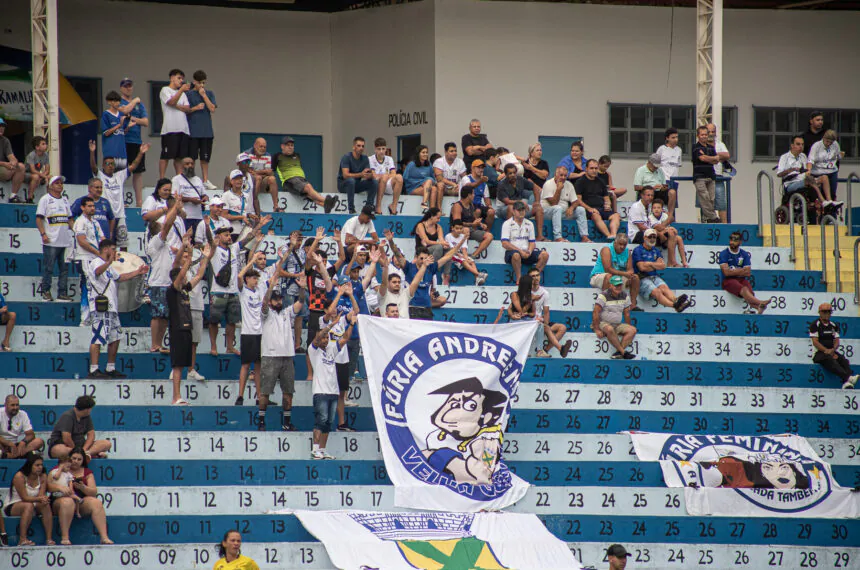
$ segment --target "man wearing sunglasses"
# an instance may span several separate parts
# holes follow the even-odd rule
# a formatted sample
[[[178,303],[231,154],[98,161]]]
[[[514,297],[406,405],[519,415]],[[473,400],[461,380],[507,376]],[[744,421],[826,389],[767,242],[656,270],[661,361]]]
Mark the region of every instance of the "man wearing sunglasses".
[[[23,458],[28,452],[41,450],[44,445],[44,441],[36,436],[28,414],[20,409],[19,398],[13,394],[5,396],[4,408],[0,409],[0,458],[7,459]]]
[[[819,365],[829,372],[839,377],[843,381],[841,389],[854,389],[860,376],[853,374],[849,361],[838,350],[840,342],[839,327],[831,321],[832,307],[830,303],[822,303],[819,307],[819,318],[810,325],[809,332],[813,345],[816,351],[813,357],[813,362]]]
[[[640,284],[639,295],[646,300],[652,298],[661,305],[674,308],[676,312],[683,312],[691,305],[687,295],[683,294],[676,297],[662,278],[658,276],[657,272],[666,269],[666,264],[661,252],[656,246],[657,234],[653,228],[645,230],[643,244],[638,246],[632,254],[634,268],[640,277]]]

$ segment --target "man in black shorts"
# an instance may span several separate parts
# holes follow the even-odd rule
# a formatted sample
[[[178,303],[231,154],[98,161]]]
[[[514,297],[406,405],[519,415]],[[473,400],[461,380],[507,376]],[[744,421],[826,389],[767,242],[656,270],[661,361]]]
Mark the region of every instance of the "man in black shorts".
[[[216,111],[217,105],[214,93],[206,88],[207,76],[203,70],[197,70],[193,75],[193,82],[192,87],[186,95],[192,111],[187,117],[190,135],[189,144],[189,153],[192,158],[200,161],[204,187],[208,190],[214,190],[218,188],[209,180],[209,164],[211,157],[214,139],[214,133],[212,121],[212,113]]]
[[[574,184],[575,191],[588,215],[594,223],[596,228],[609,240],[614,240],[621,222],[620,215],[613,210],[611,199],[607,185],[598,178],[598,160],[591,159],[587,161],[585,175],[576,180]],[[609,228],[607,228],[605,221],[609,221]]]
[[[254,381],[258,399],[261,392],[260,379],[262,340],[262,310],[264,293],[259,287],[259,274],[253,267],[253,259],[239,272],[238,281],[242,328],[240,339],[240,361],[239,394],[234,405],[243,405],[245,388],[251,364],[254,366]]]
[[[193,325],[190,298],[191,292],[203,278],[208,264],[214,254],[214,249],[207,243],[203,251],[204,255],[195,276],[189,281],[187,275],[193,259],[190,233],[184,237],[181,250],[176,254],[174,265],[170,272],[171,285],[168,289],[166,295],[169,313],[170,352],[173,392],[173,405],[187,406],[188,402],[181,397],[180,386],[183,369],[191,367],[193,353],[195,349],[192,342],[192,331]]]
[[[168,162],[173,159],[176,175],[181,173],[181,160],[188,156],[189,130],[187,117],[193,110],[189,103],[186,93],[191,89],[191,85],[185,82],[184,73],[178,69],[172,69],[169,74],[170,80],[168,85],[163,87],[160,92],[160,99],[162,111],[161,152],[159,163],[159,178],[164,178]]]
[[[842,389],[854,389],[860,376],[853,374],[850,363],[843,354],[837,352],[840,342],[839,327],[831,321],[832,307],[830,303],[822,303],[819,307],[819,319],[810,325],[809,332],[813,345],[816,350],[813,356],[813,362],[819,365],[829,372],[839,377],[842,381]]]
[[[272,158],[272,167],[277,176],[277,180],[283,189],[289,193],[304,197],[312,201],[317,205],[324,208],[325,213],[330,213],[332,209],[336,207],[339,202],[339,198],[331,195],[323,196],[317,192],[306,178],[302,167],[299,153],[295,152],[295,142],[292,137],[286,136],[282,139],[281,152],[276,153]]]

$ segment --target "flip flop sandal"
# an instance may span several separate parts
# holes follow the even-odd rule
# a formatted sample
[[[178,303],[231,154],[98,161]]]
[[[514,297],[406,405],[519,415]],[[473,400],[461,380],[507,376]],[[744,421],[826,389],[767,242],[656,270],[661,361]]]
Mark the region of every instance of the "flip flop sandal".
[[[389,205],[387,209],[388,209],[390,215],[397,215],[398,213],[396,208],[396,206],[394,211],[392,211],[391,206],[393,205]]]

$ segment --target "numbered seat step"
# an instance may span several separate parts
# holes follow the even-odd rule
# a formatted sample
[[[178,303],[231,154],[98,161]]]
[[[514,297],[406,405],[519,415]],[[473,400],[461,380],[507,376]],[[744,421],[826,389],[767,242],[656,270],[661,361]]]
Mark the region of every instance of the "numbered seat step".
[[[607,243],[576,243],[542,242],[538,246],[549,251],[549,265],[556,266],[579,265],[593,267],[600,251]],[[35,226],[16,229],[0,228],[0,241],[8,252],[20,254],[42,254],[42,243],[38,231]],[[751,246],[747,248],[752,257],[752,265],[754,269],[794,269],[793,263],[789,261],[788,248],[767,248]],[[719,254],[727,245],[724,244],[693,244],[686,248],[688,263],[692,268],[706,268],[715,270]],[[288,242],[289,227],[284,233],[276,228],[273,235],[266,235],[260,246],[260,250],[266,253],[271,260],[275,259],[279,248]],[[498,238],[492,242],[484,254],[476,260],[480,264],[504,264],[504,250]],[[129,251],[141,256],[144,247],[144,232],[129,231]],[[410,260],[414,256],[415,242],[413,237],[397,238],[397,245]],[[337,254],[337,248],[331,237],[327,237],[322,242],[321,248],[328,252],[330,256]],[[311,236],[317,227],[309,223],[306,232],[304,228],[298,228],[306,235]],[[412,232],[410,227],[406,232]]]
[[[525,382],[538,381],[555,383],[620,384],[638,382],[644,385],[672,386],[693,384],[699,386],[813,387],[831,389],[840,387],[842,382],[839,378],[808,362],[804,364],[743,362],[732,361],[730,355],[717,363],[661,362],[650,360],[579,360],[552,358],[529,358],[526,362],[521,380]],[[53,352],[43,357],[36,357],[31,353],[0,352],[0,368],[7,379],[34,379],[71,380],[75,373],[85,377],[89,364],[87,353]],[[123,383],[131,384],[150,378],[166,378],[170,373],[169,359],[166,355],[136,354],[124,354],[121,350],[117,360],[117,369],[131,377]],[[234,380],[238,378],[240,364],[238,355],[214,357],[204,353],[198,355],[198,371],[209,380]],[[304,357],[295,358],[296,377],[300,379],[308,376]],[[170,404],[169,392],[152,399],[153,404]]]
[[[682,516],[613,516],[564,514],[560,515],[539,515],[549,531],[563,541],[614,542],[619,537],[634,537],[648,543],[669,540],[680,544],[689,543],[714,545],[731,544],[734,532],[736,545],[742,527],[745,545],[769,546],[776,541],[792,546],[837,548],[854,547],[851,537],[860,532],[860,520],[782,519],[760,521],[747,518],[724,517],[714,518]],[[289,514],[247,515],[238,517],[230,515],[200,516],[117,516],[109,518],[109,534],[117,544],[126,545],[145,543],[154,544],[212,543],[212,536],[221,537],[228,529],[236,529],[256,542],[276,542],[283,541],[308,542],[313,540],[295,516]],[[92,545],[98,543],[98,538],[87,519],[72,523],[70,538],[74,544]],[[41,525],[31,525],[35,543],[45,543]],[[16,528],[17,520],[11,517],[6,523]],[[840,532],[833,533],[833,525],[838,525]],[[10,533],[10,545],[17,541]],[[843,530],[848,536],[842,537]]]

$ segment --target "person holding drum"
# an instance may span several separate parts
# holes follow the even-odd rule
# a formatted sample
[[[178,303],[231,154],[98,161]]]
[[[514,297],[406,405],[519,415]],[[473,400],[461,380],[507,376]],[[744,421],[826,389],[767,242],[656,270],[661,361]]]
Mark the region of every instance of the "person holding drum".
[[[99,256],[86,263],[83,268],[86,275],[90,310],[92,318],[92,338],[89,351],[90,361],[89,379],[120,379],[128,377],[116,370],[116,361],[121,331],[118,306],[116,282],[123,282],[146,274],[149,269],[145,265],[130,273],[121,275],[110,266],[117,260],[118,254],[115,242],[110,239],[102,239],[99,244]],[[107,344],[108,352],[106,371],[102,372],[99,368],[100,349]]]

